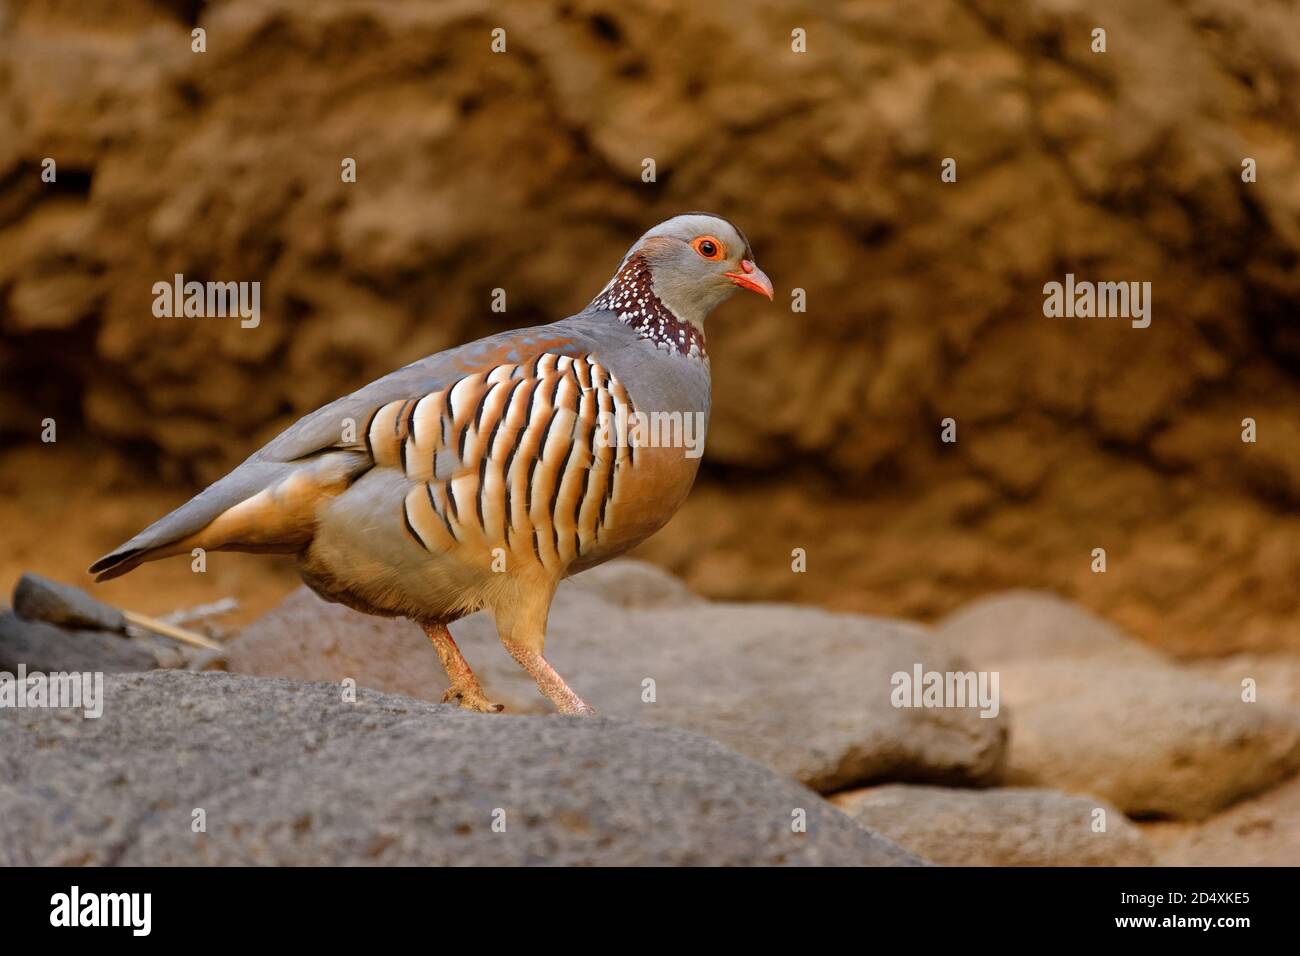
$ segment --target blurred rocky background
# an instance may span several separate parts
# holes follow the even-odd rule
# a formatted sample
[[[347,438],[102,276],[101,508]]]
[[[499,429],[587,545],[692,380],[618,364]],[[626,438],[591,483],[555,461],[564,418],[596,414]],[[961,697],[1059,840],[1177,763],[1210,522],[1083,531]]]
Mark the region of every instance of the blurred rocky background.
[[[1300,650],[1300,326],[1300,164],[1300,9],[1291,3],[1200,0],[681,3],[261,0],[0,0],[0,514],[6,580],[29,568],[77,582],[88,562],[214,478],[299,415],[414,358],[498,329],[552,320],[582,308],[643,228],[681,210],[710,209],[740,222],[778,288],[777,305],[735,300],[710,320],[716,412],[701,483],[680,517],[640,552],[709,598],[793,601],[934,622],[970,600],[1009,587],[1042,588],[1073,599],[1165,653],[1188,658]],[[198,576],[182,560],[150,567],[96,593],[155,612],[235,593],[251,613],[274,604],[295,582],[288,562],[220,555]],[[262,323],[154,318],[151,286],[179,272],[191,279],[262,282]],[[1153,323],[1043,317],[1042,285],[1069,272],[1083,279],[1153,283]],[[939,442],[941,419],[956,419],[958,443]],[[957,159],[957,183],[939,181],[944,157]],[[1258,443],[1240,441],[1244,417],[1258,421]],[[1107,53],[1091,52],[1093,27],[1107,29]],[[342,158],[356,158],[357,182],[341,183]],[[39,442],[45,418],[57,420],[57,444]],[[795,547],[808,549],[807,573],[790,571]],[[489,310],[495,287],[507,290],[509,312]],[[791,289],[806,289],[807,312],[790,311]],[[206,30],[207,53],[190,52],[194,26]],[[1107,573],[1092,573],[1093,548],[1107,549]],[[1242,183],[1243,158],[1257,160],[1258,182]],[[57,160],[57,183],[40,181],[45,157]],[[507,53],[490,52],[495,27],[506,29]],[[807,53],[791,52],[793,29],[806,30]],[[657,182],[641,182],[644,158],[656,160]]]

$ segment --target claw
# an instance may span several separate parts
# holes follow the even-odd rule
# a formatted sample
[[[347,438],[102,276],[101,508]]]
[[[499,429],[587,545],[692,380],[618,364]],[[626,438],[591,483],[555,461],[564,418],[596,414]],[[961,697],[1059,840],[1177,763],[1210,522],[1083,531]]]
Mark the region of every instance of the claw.
[[[564,715],[589,717],[596,716],[596,710],[591,706],[580,699],[575,698],[573,702],[566,701],[557,706],[557,713]]]
[[[482,713],[498,713],[504,711],[504,705],[494,702],[487,698],[479,688],[453,686],[446,691],[441,699],[443,703],[457,702],[461,708]]]

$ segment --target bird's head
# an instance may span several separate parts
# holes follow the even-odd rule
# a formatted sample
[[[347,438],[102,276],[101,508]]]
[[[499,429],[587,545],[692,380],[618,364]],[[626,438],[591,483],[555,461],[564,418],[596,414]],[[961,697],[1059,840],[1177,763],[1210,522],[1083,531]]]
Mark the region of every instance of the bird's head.
[[[647,292],[670,311],[675,318],[702,330],[704,318],[739,288],[773,298],[773,284],[755,262],[753,252],[744,234],[727,220],[711,214],[694,212],[676,216],[648,230],[628,251],[614,277],[593,305],[621,312],[646,308]]]

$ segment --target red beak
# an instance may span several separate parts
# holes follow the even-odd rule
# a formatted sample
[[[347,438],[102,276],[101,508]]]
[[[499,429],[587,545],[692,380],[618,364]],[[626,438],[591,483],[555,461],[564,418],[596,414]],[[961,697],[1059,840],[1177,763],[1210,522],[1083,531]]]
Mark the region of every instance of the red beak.
[[[769,300],[773,299],[774,291],[771,281],[766,274],[751,261],[746,259],[741,262],[741,272],[733,272],[723,274],[737,286],[766,296]]]

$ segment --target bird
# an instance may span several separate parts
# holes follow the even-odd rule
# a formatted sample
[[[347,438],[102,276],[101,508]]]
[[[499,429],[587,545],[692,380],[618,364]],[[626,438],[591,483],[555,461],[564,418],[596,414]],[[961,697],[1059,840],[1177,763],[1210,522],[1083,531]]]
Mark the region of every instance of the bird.
[[[110,580],[152,560],[203,550],[294,554],[303,582],[324,599],[376,616],[413,619],[425,632],[449,677],[444,701],[477,712],[499,712],[452,637],[448,625],[479,609],[491,612],[502,645],[561,715],[595,713],[543,657],[549,609],[559,581],[623,554],[666,524],[690,493],[701,457],[646,422],[695,422],[702,441],[711,408],[710,362],[703,329],[707,315],[739,289],[773,298],[773,287],[740,229],[722,216],[691,211],[649,228],[626,252],[609,281],[581,312],[550,324],[502,332],[422,358],[304,416],[219,480],[90,566],[96,581]]]

